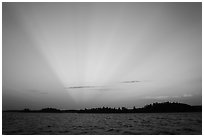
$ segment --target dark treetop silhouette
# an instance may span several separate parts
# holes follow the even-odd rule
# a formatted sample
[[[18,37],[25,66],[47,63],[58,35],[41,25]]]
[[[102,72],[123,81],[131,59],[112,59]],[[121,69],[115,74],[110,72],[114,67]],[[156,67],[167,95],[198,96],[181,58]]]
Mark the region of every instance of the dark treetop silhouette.
[[[158,102],[151,104],[147,105],[142,108],[137,108],[133,107],[132,109],[124,108],[126,107],[118,108],[112,108],[108,107],[96,108],[86,109],[86,108],[82,110],[61,110],[54,108],[46,108],[39,110],[31,110],[27,108],[23,110],[8,110],[3,112],[25,112],[29,113],[29,112],[51,113],[151,113],[174,112],[202,112],[202,106],[191,106],[187,104],[172,102],[174,103],[169,102],[157,103]]]

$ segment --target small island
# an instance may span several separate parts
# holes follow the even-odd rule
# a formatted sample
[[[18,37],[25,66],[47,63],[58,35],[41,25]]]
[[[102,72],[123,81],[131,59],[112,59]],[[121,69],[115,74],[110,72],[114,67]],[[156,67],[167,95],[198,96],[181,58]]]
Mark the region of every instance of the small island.
[[[156,103],[158,102],[143,106],[145,107],[137,108],[134,106],[134,107],[130,109],[123,107],[115,108],[105,107],[97,108],[93,108],[87,109],[87,108],[79,110],[62,110],[54,108],[44,108],[40,110],[31,110],[27,108],[26,108],[23,110],[12,110],[2,111],[5,112],[15,112],[34,113],[159,113],[178,112],[202,112],[202,106],[192,106],[187,104],[171,102]]]

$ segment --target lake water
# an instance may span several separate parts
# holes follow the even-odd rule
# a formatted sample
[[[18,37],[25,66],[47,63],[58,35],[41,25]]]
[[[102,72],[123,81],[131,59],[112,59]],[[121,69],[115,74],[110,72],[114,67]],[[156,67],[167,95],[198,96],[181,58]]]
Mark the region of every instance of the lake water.
[[[2,117],[2,134],[35,134],[39,135],[46,134],[65,134],[63,135],[69,134],[73,135],[78,134],[86,134],[90,135],[93,134],[97,135],[110,134],[129,134],[143,134],[141,135],[153,134],[202,134],[202,113],[147,113],[125,114],[86,114],[64,113],[23,113],[3,112]]]

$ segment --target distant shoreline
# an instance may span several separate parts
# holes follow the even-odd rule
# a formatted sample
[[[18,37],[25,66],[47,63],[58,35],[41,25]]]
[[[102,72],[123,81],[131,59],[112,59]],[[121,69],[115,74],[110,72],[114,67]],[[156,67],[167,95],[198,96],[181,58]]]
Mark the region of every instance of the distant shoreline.
[[[151,104],[145,106],[141,108],[137,108],[133,107],[132,109],[128,109],[124,107],[118,108],[111,108],[107,107],[97,108],[86,109],[76,110],[62,110],[54,108],[44,108],[40,110],[31,110],[27,108],[26,108],[22,110],[7,110],[2,112],[12,112],[31,113],[97,113],[101,114],[104,113],[109,113],[113,114],[118,113],[171,113],[190,112],[202,112],[202,106],[191,106],[187,104],[179,103],[173,103],[169,102],[157,103],[158,102]]]

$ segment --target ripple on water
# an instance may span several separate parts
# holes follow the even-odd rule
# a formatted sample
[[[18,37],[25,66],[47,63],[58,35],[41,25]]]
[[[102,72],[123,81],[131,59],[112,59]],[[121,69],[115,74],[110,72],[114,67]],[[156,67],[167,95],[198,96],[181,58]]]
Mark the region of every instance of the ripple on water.
[[[95,115],[91,114],[71,114],[67,113],[63,114],[36,114],[32,113],[28,114],[20,113],[3,113],[2,120],[2,134],[13,134],[17,135],[26,134],[34,134],[38,135],[43,134],[73,134],[71,135],[78,134],[93,134],[97,135],[104,134],[126,134],[130,135],[132,134],[136,135],[141,134],[145,135],[148,134],[170,134],[168,135],[175,134],[197,134],[202,135],[202,113],[185,113],[185,116],[183,113],[173,114],[174,113],[168,114],[159,113],[151,114],[99,114]],[[18,122],[11,122],[11,118],[12,119]]]

